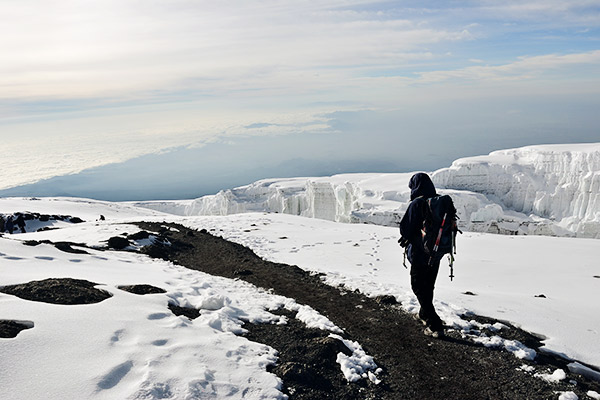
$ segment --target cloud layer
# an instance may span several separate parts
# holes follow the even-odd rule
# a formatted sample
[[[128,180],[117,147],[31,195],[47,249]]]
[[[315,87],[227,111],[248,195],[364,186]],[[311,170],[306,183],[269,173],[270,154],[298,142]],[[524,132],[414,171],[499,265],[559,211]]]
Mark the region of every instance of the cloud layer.
[[[467,42],[496,40],[492,36],[520,35],[527,40],[539,30],[562,29],[562,39],[569,35],[569,30],[598,28],[598,1],[464,2],[447,7],[443,2],[430,2],[424,8],[410,2],[381,2],[332,0],[315,3],[306,1],[290,2],[256,0],[216,2],[200,1],[120,1],[86,2],[62,0],[55,2],[37,1],[3,2],[0,8],[3,19],[0,30],[3,39],[0,46],[0,98],[22,102],[38,99],[77,99],[92,98],[119,101],[194,96],[253,95],[269,96],[286,93],[303,94],[332,90],[347,90],[360,83],[360,77],[395,76],[408,79],[403,83],[419,82],[419,71],[429,78],[437,72],[453,77],[472,70],[465,68],[465,60],[447,55]],[[506,66],[517,64],[527,76],[535,75],[536,66],[519,59],[535,60],[538,54],[514,54],[494,67],[494,74],[501,75]],[[577,48],[564,55],[566,49],[556,49],[555,57],[577,58]]]
[[[357,130],[322,117],[339,112],[375,111],[382,120],[367,119],[371,125],[360,129],[366,144],[376,129],[381,143],[405,143],[415,135],[443,138],[445,130],[459,134],[458,147],[473,150],[472,141],[481,141],[483,150],[493,150],[498,142],[489,132],[504,132],[524,140],[508,142],[508,146],[535,143],[545,129],[551,139],[560,127],[564,136],[598,141],[598,114],[590,110],[600,102],[600,2],[596,0],[556,1],[373,1],[361,0],[289,1],[107,0],[96,2],[72,0],[0,2],[0,138],[10,155],[5,158],[10,167],[0,182],[1,188],[186,146],[196,147],[238,136],[305,135],[306,140],[314,140],[314,134],[333,135]],[[387,149],[384,145],[363,146],[366,159],[374,159]],[[329,140],[329,153],[335,152],[335,140]],[[557,107],[568,99],[569,108]],[[388,115],[395,115],[393,130]]]

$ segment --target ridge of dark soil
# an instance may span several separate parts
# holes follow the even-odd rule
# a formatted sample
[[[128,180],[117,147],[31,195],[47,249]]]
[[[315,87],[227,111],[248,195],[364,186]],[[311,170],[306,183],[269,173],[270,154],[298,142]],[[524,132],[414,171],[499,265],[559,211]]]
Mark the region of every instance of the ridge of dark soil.
[[[139,295],[154,294],[167,293],[164,289],[154,286],[146,284],[136,284],[134,285],[125,285],[117,286],[117,288],[131,293]]]
[[[110,298],[112,295],[106,291],[94,287],[99,284],[85,280],[66,278],[51,278],[38,281],[33,281],[21,284],[0,287],[0,292],[16,296],[26,300],[42,302],[54,304],[67,305],[94,304]]]
[[[33,323],[30,321],[25,322],[21,321],[9,320],[0,320],[0,338],[7,339],[11,338],[15,338],[20,332],[24,330],[33,328]]]
[[[308,352],[310,345],[298,346],[303,340],[313,339],[317,334],[292,318],[287,325],[244,325],[251,340],[270,345],[279,352],[279,364],[272,369],[283,380],[285,392],[293,399],[415,399],[536,399],[557,398],[560,391],[572,391],[583,397],[588,390],[600,391],[600,384],[567,371],[568,378],[558,383],[549,383],[519,369],[523,364],[535,365],[537,372],[551,372],[557,365],[541,356],[533,363],[520,360],[507,352],[484,347],[462,339],[458,331],[441,340],[424,336],[422,325],[389,301],[377,301],[358,292],[347,291],[324,284],[320,276],[305,271],[296,266],[265,261],[248,248],[213,235],[204,230],[196,231],[177,224],[141,223],[137,224],[144,230],[159,232],[168,239],[169,245],[162,243],[145,250],[147,254],[169,260],[181,266],[215,275],[240,279],[310,306],[327,317],[345,332],[344,338],[358,342],[383,370],[378,376],[383,382],[378,385],[364,379],[355,384],[344,381],[338,365],[329,364],[331,372],[326,373],[314,367],[327,382],[315,385],[303,377],[310,376],[311,372],[286,374],[280,367],[288,362],[310,366],[314,360],[299,361],[298,356]],[[534,336],[511,327],[515,335],[528,338],[530,345],[536,341]]]

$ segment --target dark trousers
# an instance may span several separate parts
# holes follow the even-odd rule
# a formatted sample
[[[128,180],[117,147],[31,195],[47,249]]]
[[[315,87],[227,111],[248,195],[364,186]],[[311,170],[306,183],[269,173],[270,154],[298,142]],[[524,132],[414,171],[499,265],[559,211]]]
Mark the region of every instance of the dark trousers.
[[[420,264],[416,263],[412,265],[410,273],[411,277],[411,283],[412,289],[418,300],[420,305],[419,317],[425,321],[432,330],[439,330],[443,328],[443,322],[437,314],[433,305],[433,295],[435,284],[439,269],[439,261],[432,264],[434,265]]]

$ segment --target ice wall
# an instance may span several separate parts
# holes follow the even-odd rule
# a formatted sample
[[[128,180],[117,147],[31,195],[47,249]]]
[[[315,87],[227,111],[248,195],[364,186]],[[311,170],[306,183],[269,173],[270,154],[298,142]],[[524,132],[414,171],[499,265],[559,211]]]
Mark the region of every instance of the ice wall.
[[[508,234],[525,234],[571,236],[600,238],[600,144],[534,146],[493,152],[486,156],[458,159],[450,167],[433,172],[432,177],[441,194],[451,194],[458,212],[460,228],[464,230]],[[160,202],[140,203],[136,205],[181,215],[223,215],[247,212],[277,212],[341,222],[362,223],[395,226],[410,202],[408,182],[413,173],[397,174],[344,174],[327,177],[279,179],[268,179],[187,202]]]
[[[340,222],[365,222],[386,225],[394,225],[394,214],[406,208],[409,198],[407,184],[410,174],[346,174],[329,177],[313,178],[271,179],[258,181],[249,185],[230,190],[221,191],[215,195],[202,197],[192,202],[186,210],[186,215],[225,215],[233,213],[259,211],[283,213],[323,219]]]
[[[224,191],[197,199],[186,205],[183,215],[224,215],[247,212],[276,212],[350,223],[368,223],[387,226],[397,226],[399,219],[404,213],[410,201],[410,193],[408,182],[413,173],[400,174],[345,174],[328,177],[312,178],[273,179],[258,181],[246,186]],[[488,200],[484,195],[467,191],[449,190],[440,190],[453,197],[460,218],[459,223],[461,229],[469,230],[514,233],[512,226],[517,221],[530,220],[527,216],[516,213],[510,217],[497,205]],[[479,220],[487,221],[491,216],[498,217],[504,222],[494,227]],[[138,205],[165,210],[160,207],[160,203]],[[471,223],[471,215],[478,217]],[[176,209],[169,206],[170,211]],[[508,220],[510,226],[506,226]]]
[[[436,186],[482,193],[505,209],[529,215],[534,228],[531,233],[571,235],[581,237],[600,238],[600,144],[590,144],[529,146],[521,148],[492,152],[487,156],[473,157],[456,160],[451,167],[437,171],[432,175]],[[488,222],[492,221],[502,222],[502,217],[495,215],[488,215]]]

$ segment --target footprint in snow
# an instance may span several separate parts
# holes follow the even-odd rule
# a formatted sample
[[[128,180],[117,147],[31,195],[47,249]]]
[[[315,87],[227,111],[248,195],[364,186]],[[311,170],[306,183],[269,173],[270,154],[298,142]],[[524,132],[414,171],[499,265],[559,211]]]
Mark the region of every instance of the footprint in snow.
[[[125,332],[125,330],[124,329],[120,329],[116,331],[115,331],[113,335],[110,340],[112,344],[116,343],[121,340]]]
[[[137,399],[168,399],[174,396],[169,383],[155,382],[147,380],[141,383],[141,387],[133,396],[132,398]]]
[[[55,258],[54,257],[44,256],[36,256],[35,258],[40,260],[53,261]]]
[[[211,382],[215,381],[214,371],[210,370],[206,370],[204,373],[204,379],[196,379],[191,381],[188,385],[187,396],[186,398],[192,398],[192,399],[205,397],[207,392],[213,392],[216,390]],[[233,395],[240,390],[232,385],[232,387],[227,391],[229,396]],[[218,386],[223,387],[225,386],[222,383]]]
[[[157,320],[166,318],[170,316],[170,314],[166,313],[154,313],[147,316],[148,321],[149,320]]]
[[[112,388],[118,384],[129,372],[133,366],[133,361],[129,360],[125,362],[116,366],[109,371],[105,376],[101,378],[97,385],[98,389],[106,390]]]

